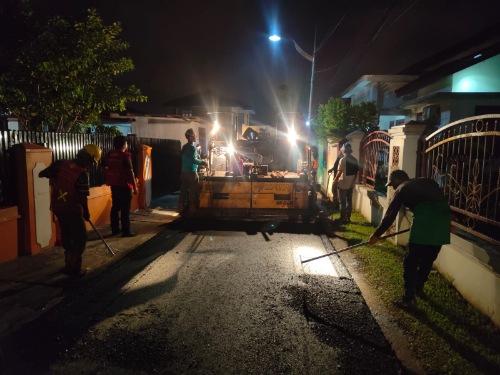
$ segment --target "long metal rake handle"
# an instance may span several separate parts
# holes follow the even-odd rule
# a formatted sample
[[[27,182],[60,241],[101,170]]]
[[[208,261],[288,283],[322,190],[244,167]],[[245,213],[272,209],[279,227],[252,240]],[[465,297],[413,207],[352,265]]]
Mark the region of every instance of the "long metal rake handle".
[[[301,261],[301,265],[302,264],[315,260],[329,256],[336,254],[353,249],[359,247],[369,244],[369,240],[361,243],[354,245],[341,249],[326,254]],[[410,231],[410,229],[406,229],[401,231],[387,235],[378,238],[381,240]]]
[[[97,229],[92,222],[93,221],[88,220],[88,221],[91,225],[93,229],[98,235],[102,241],[105,245],[107,249],[111,256],[114,256],[115,254],[109,245],[105,240],[101,234],[99,233]]]

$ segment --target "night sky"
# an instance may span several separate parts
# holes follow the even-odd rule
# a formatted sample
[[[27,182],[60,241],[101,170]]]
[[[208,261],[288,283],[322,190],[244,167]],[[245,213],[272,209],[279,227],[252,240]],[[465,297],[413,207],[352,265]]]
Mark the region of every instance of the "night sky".
[[[86,8],[95,7],[106,22],[120,21],[123,27],[122,39],[127,40],[131,46],[127,53],[134,61],[136,69],[124,79],[138,86],[149,99],[147,105],[131,103],[131,107],[155,114],[162,114],[162,104],[170,100],[210,89],[225,96],[239,101],[255,111],[254,122],[271,123],[273,110],[282,85],[286,85],[289,97],[296,98],[298,110],[307,113],[311,72],[311,63],[298,53],[290,40],[283,40],[276,45],[267,38],[274,31],[287,35],[308,53],[312,53],[315,33],[317,46],[313,104],[313,116],[318,105],[326,102],[330,96],[337,96],[363,74],[396,74],[405,68],[438,52],[466,40],[499,21],[500,0],[331,0],[327,1],[311,0],[121,0],[33,0],[36,9],[46,13],[80,17]]]

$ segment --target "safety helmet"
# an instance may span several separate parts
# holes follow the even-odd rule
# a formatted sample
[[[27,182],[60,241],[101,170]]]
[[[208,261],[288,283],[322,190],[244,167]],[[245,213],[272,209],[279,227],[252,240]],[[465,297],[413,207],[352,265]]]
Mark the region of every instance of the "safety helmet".
[[[94,144],[87,144],[81,149],[79,153],[84,152],[91,156],[95,163],[98,163],[101,158],[102,152],[101,148],[98,146]]]

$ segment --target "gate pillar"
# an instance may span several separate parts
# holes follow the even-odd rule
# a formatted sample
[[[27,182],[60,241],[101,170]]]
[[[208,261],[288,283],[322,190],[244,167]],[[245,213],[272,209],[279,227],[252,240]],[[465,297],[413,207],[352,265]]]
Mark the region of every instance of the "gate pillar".
[[[144,209],[150,206],[152,197],[152,188],[151,184],[152,180],[152,162],[151,155],[152,147],[145,145],[141,145],[141,150],[138,154],[137,159],[138,172],[137,177],[139,181],[138,188],[138,208]]]
[[[39,178],[38,173],[47,167],[52,163],[52,153],[51,149],[35,144],[23,143],[13,146],[17,166],[18,204],[20,217],[19,226],[19,255],[30,255],[38,253],[42,250],[53,246],[55,241],[55,226],[50,209],[50,193],[49,180],[45,178]]]
[[[399,126],[395,126],[389,129],[389,133],[391,136],[389,154],[389,158],[388,179],[391,171],[400,169],[405,171],[411,179],[417,177],[418,146],[420,138],[426,128],[426,124],[414,124],[411,123]],[[393,225],[395,226],[394,231],[400,231],[409,228],[411,224],[410,213],[403,214],[401,210]],[[395,243],[402,245],[408,243],[409,233],[403,233],[405,234],[394,236]],[[388,187],[387,195],[390,201],[393,199],[394,189]]]

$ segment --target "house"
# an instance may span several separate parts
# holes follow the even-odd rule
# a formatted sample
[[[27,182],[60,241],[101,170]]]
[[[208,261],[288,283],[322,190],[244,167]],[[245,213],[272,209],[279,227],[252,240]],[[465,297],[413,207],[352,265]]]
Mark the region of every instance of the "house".
[[[389,122],[388,132],[373,132],[361,139],[358,134],[347,135],[362,165],[363,183],[356,186],[352,205],[375,225],[379,224],[393,193],[391,189],[385,195],[366,182],[378,169],[380,160],[384,160],[386,169],[385,177],[394,169],[404,169],[410,177],[420,176],[433,178],[440,184],[453,212],[453,227],[457,231],[451,235],[451,243],[443,247],[434,265],[467,300],[500,326],[500,252],[498,197],[500,190],[500,62],[500,31],[489,29],[480,35],[407,68],[399,76],[364,76],[345,91],[342,96],[356,103],[373,100],[380,111],[381,128],[387,129],[387,116],[399,116]],[[400,214],[394,225],[393,231],[399,231],[409,226],[413,216]],[[337,146],[332,142],[328,147],[328,169],[333,163],[335,152],[330,151]],[[409,239],[403,234],[395,237],[395,242],[404,245]]]
[[[210,91],[194,94],[164,103],[165,108],[162,114],[152,115],[134,111],[129,111],[123,114],[113,113],[108,113],[102,121],[107,125],[114,125],[124,134],[132,134],[141,138],[171,139],[178,140],[182,143],[187,142],[184,133],[189,128],[193,128],[197,134],[202,153],[207,153],[211,137],[210,133],[216,121],[221,130],[217,137],[221,139],[239,139],[247,128],[250,121],[250,115],[255,114],[253,110],[247,109],[237,101],[223,97]]]
[[[466,41],[406,68],[397,75],[365,75],[343,92],[341,97],[350,99],[353,104],[370,101],[375,102],[380,114],[379,129],[385,130],[393,126],[411,121],[425,122],[432,128],[438,128],[460,119],[476,115],[500,113],[500,31],[497,27],[488,29]]]
[[[240,139],[244,132],[244,128],[250,124],[250,115],[254,114],[254,111],[250,109],[245,105],[236,100],[225,97],[208,89],[207,91],[187,96],[167,102],[164,105],[166,114],[170,116],[180,116],[188,118],[194,117],[202,119],[213,125],[216,121],[221,129],[219,136],[225,140],[233,140]]]
[[[361,77],[342,93],[342,99],[349,99],[353,105],[365,102],[374,102],[379,114],[379,129],[386,130],[392,126],[404,123],[406,116],[405,110],[400,107],[404,104],[404,100],[396,95],[395,91],[418,78],[418,75],[365,75]]]

